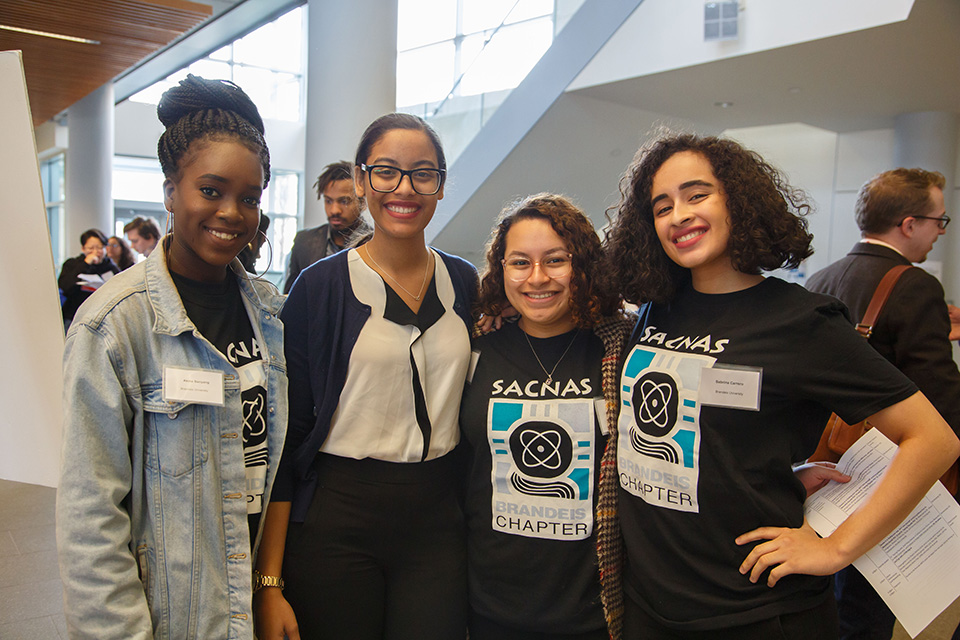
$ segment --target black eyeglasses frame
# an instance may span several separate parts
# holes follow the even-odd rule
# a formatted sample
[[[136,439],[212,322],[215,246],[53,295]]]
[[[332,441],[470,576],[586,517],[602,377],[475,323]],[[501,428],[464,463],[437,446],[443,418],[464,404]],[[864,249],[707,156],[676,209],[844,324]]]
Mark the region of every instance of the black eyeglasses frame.
[[[945,230],[952,219],[947,215],[937,217],[917,215],[907,217],[909,218],[925,219],[938,221],[938,226],[941,230]],[[897,226],[902,226],[903,222],[908,218],[903,218]]]
[[[414,169],[406,170],[390,165],[373,165],[361,164],[360,169],[368,175],[368,184],[373,191],[380,193],[392,193],[398,188],[402,182],[404,177],[407,177],[413,189],[417,194],[427,196],[436,195],[442,187],[445,181],[446,170],[429,167],[423,167]],[[389,190],[383,190],[375,188],[372,182],[372,169],[378,168],[390,169],[400,173],[400,177],[395,186]],[[414,180],[412,174],[420,171],[428,171],[437,173],[439,177],[436,190],[432,192],[426,193],[419,191]]]

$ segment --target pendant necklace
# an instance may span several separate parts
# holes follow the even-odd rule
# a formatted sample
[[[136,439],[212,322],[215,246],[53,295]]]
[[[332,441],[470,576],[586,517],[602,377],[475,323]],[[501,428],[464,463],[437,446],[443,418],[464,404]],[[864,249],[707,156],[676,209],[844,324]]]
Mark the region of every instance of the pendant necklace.
[[[545,383],[549,385],[553,381],[552,377],[560,363],[567,354],[578,336],[580,332],[579,328],[570,342],[567,347],[554,366],[552,370],[547,371],[535,350],[526,332],[521,329],[521,331],[526,339],[527,342],[540,367],[547,376]]]
[[[376,261],[369,248],[369,244],[364,245],[368,256],[377,268],[385,274],[405,292],[412,297],[416,301],[420,301],[423,294],[429,268],[430,259],[429,250],[425,265],[422,283],[418,293],[415,295],[405,287],[393,276]]]

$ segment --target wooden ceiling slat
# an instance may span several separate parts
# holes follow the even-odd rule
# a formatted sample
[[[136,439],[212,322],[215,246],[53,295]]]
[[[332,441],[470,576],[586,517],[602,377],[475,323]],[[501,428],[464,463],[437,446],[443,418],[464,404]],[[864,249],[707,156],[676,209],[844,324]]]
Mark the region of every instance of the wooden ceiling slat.
[[[84,44],[0,30],[0,50],[21,50],[35,126],[42,123],[210,17],[212,11],[209,6],[183,0],[60,0],[56,1],[2,0],[0,24],[56,33],[100,41],[100,45]]]

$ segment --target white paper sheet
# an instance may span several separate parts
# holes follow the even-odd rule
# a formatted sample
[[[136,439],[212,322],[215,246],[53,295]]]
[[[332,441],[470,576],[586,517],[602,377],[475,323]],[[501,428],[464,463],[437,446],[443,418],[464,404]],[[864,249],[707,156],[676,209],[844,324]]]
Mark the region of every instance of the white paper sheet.
[[[903,522],[881,542],[853,563],[875,588],[911,637],[915,637],[960,595],[960,506],[938,481]],[[838,469],[854,478],[847,484],[832,482],[809,498],[805,505],[805,513],[808,521],[821,536],[829,536],[845,518],[867,499],[886,470],[896,451],[897,446],[877,430],[872,429],[853,445],[836,465]]]
[[[114,275],[112,272],[108,271],[101,274],[78,274],[78,283],[83,288],[90,290],[96,290]]]

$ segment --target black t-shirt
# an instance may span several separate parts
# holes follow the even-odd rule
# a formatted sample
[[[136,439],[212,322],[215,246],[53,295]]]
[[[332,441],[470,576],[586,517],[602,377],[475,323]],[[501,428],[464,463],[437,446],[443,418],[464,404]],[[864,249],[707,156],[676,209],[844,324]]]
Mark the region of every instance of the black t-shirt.
[[[243,414],[243,443],[246,478],[247,508],[252,545],[258,529],[268,460],[266,408],[266,373],[263,366],[261,352],[243,302],[235,275],[228,269],[226,279],[220,283],[207,283],[192,280],[170,272],[188,316],[203,336],[213,344],[235,367],[239,376]]]
[[[85,260],[85,255],[80,255],[67,260],[62,267],[58,280],[58,285],[63,293],[62,316],[67,320],[72,320],[81,304],[92,295],[97,287],[80,284],[80,274],[99,275],[104,281],[119,272],[119,268],[109,259],[105,257],[100,263],[88,264]]]
[[[831,410],[850,422],[859,421],[916,393],[916,387],[878,354],[852,328],[840,302],[770,277],[761,283],[741,292],[713,295],[697,293],[688,284],[669,305],[655,306],[627,349],[622,371],[618,450],[621,525],[627,549],[626,594],[666,626],[682,629],[714,629],[747,623],[814,607],[829,595],[830,577],[795,575],[785,577],[771,590],[764,577],[754,585],[737,569],[754,545],[736,546],[735,537],[761,526],[799,527],[803,521],[804,488],[794,477],[790,466],[811,455]],[[730,404],[746,403],[759,384],[759,410],[735,408]],[[708,401],[705,389],[712,378],[721,394]]]
[[[510,627],[549,633],[580,633],[605,627],[600,597],[594,528],[594,512],[599,465],[606,439],[598,429],[596,403],[601,396],[601,362],[604,353],[602,341],[589,330],[576,330],[546,339],[528,338],[517,325],[507,324],[503,329],[477,339],[474,349],[480,355],[461,404],[461,427],[472,457],[467,493],[468,565],[471,607],[479,614]],[[557,364],[550,385],[532,350],[549,371]]]

